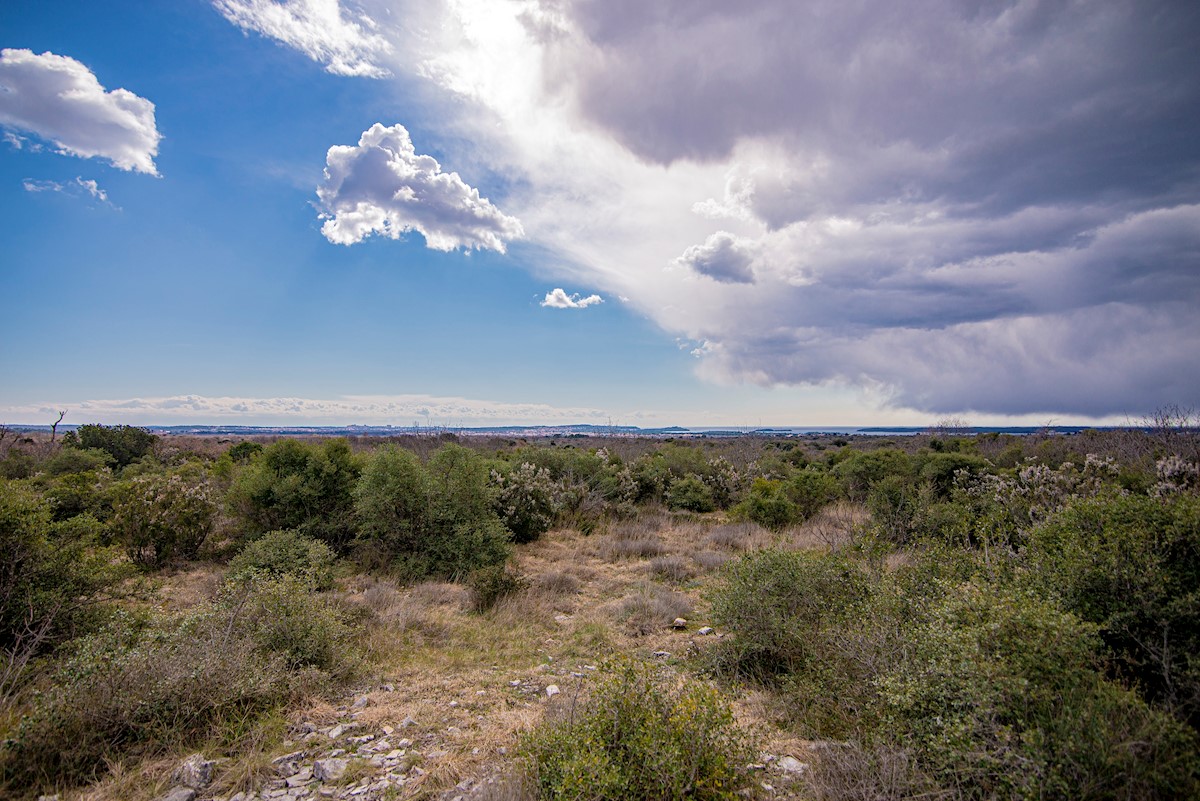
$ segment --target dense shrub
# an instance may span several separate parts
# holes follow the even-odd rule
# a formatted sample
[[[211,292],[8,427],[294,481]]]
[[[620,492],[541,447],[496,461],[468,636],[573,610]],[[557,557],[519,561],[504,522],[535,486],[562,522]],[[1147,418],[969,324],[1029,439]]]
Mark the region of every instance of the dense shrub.
[[[98,449],[107,453],[111,456],[115,467],[120,469],[152,453],[158,438],[145,429],[128,425],[110,426],[88,424],[79,426],[77,430],[64,435],[63,443],[67,448]]]
[[[371,457],[354,492],[355,510],[360,529],[356,553],[368,564],[391,569],[412,577],[441,576],[448,577],[463,576],[477,568],[504,563],[509,553],[509,533],[494,510],[494,497],[486,464],[478,455],[460,446],[448,444],[434,454],[426,467],[410,452],[392,447],[379,448]]]
[[[609,667],[582,706],[563,718],[548,720],[523,740],[523,748],[539,798],[557,801],[663,801],[678,799],[736,799],[750,782],[746,767],[752,754],[728,707],[711,687],[694,683],[684,684],[657,677],[650,668],[632,662]]]
[[[914,745],[918,764],[943,786],[957,788],[958,797],[984,799],[1067,798],[1189,798],[1200,789],[1196,733],[1164,714],[1153,710],[1133,694],[1105,680],[1097,668],[1100,643],[1094,628],[1030,595],[968,584],[953,590],[922,621],[906,629],[906,656],[879,678],[885,721],[880,730],[893,742]]]
[[[839,484],[836,478],[828,473],[815,467],[807,467],[790,474],[784,484],[784,491],[794,508],[795,522],[801,522],[812,517],[827,505],[838,499],[841,493]]]
[[[110,525],[117,539],[124,545],[131,560],[144,567],[155,567],[177,558],[194,558],[213,527],[217,509],[211,490],[206,483],[194,481],[177,474],[141,476],[114,487],[113,513]]]
[[[99,602],[112,595],[129,572],[116,562],[113,550],[99,547],[100,524],[86,516],[69,523],[51,525],[49,505],[24,488],[0,481],[0,698],[5,697],[19,685],[30,660],[60,642],[87,631],[97,620],[103,609]]]
[[[336,554],[325,543],[306,536],[295,530],[280,530],[267,533],[246,545],[230,562],[230,574],[226,580],[235,581],[251,578],[254,573],[277,577],[289,574],[296,577],[308,588],[319,591],[330,589],[333,585]]]
[[[872,486],[886,477],[893,476],[904,478],[911,478],[913,474],[912,459],[904,452],[894,448],[882,448],[872,451],[857,451],[833,467],[833,473],[842,481],[845,492],[850,499],[859,502],[865,501]]]
[[[790,525],[797,517],[795,505],[790,499],[783,484],[780,480],[759,477],[754,479],[745,497],[732,509],[732,514],[735,519],[749,520],[766,528],[777,530]]]
[[[666,492],[666,505],[670,508],[698,512],[711,512],[716,506],[712,490],[706,483],[694,474],[690,474],[682,478],[675,479],[671,482]]]
[[[1135,683],[1145,695],[1200,727],[1200,496],[1180,495],[1164,499],[1133,496],[1100,497],[1074,503],[1031,534],[1026,559],[1032,584],[1045,596],[1056,600],[1080,618],[1101,626],[1101,635],[1117,656],[1120,674]]]
[[[753,553],[729,563],[725,570],[726,583],[713,599],[713,619],[737,634],[728,658],[738,672],[761,679],[802,672],[816,667],[821,660],[820,639],[831,631],[839,633],[870,593],[867,578],[859,566],[841,555],[771,549]]]
[[[117,462],[108,451],[97,448],[88,449],[84,448],[62,447],[42,464],[42,471],[51,476],[60,476],[69,474],[90,472],[113,466]]]
[[[282,529],[295,529],[325,542],[340,554],[348,548],[354,533],[352,491],[360,473],[360,465],[345,440],[333,439],[313,445],[294,440],[283,440],[271,445],[239,471],[230,489],[229,496],[232,509],[240,517],[251,534]]]

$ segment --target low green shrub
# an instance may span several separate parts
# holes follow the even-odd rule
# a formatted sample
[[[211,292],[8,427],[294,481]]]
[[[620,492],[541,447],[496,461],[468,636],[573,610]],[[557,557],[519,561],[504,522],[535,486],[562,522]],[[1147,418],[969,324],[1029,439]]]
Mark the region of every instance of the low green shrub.
[[[336,555],[328,545],[294,530],[280,530],[267,533],[246,545],[230,562],[230,573],[226,581],[238,581],[255,572],[272,576],[292,575],[298,577],[308,588],[318,591],[329,590],[333,585]]]
[[[504,565],[490,565],[471,572],[467,578],[467,584],[473,592],[473,606],[476,611],[482,612],[492,608],[502,598],[513,595],[528,586],[528,582],[517,574],[511,571]]]
[[[712,490],[704,481],[694,474],[690,474],[684,477],[672,480],[667,490],[665,500],[668,508],[698,512],[702,513],[713,511],[716,507]]]
[[[733,800],[750,784],[747,766],[753,755],[742,732],[736,726],[730,708],[711,686],[673,681],[657,676],[649,666],[629,662],[608,666],[582,705],[540,725],[521,744],[538,797],[550,801],[667,801],[675,799]]]
[[[745,497],[731,510],[732,518],[742,520],[748,520],[769,529],[779,530],[793,523],[797,517],[796,509],[780,480],[760,477],[754,479]]]

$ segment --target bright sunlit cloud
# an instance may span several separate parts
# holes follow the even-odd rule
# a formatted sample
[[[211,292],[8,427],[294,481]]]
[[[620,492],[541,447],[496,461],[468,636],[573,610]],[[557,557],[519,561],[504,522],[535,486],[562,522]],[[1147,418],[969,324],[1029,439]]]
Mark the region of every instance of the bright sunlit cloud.
[[[161,136],[156,127],[154,103],[123,88],[108,91],[84,64],[73,58],[48,52],[37,54],[27,49],[6,48],[0,52],[0,125],[35,135],[53,144],[60,153],[85,158],[103,158],[122,170],[158,175],[154,161]],[[24,149],[27,139],[10,133],[4,138],[11,146]]]

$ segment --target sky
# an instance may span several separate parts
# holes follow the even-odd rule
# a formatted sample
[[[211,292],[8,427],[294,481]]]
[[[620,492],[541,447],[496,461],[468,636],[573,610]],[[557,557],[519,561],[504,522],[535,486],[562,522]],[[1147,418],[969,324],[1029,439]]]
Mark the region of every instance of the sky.
[[[980,425],[1136,422],[1163,406],[1200,407],[1200,5],[1156,0],[740,0],[176,0],[165,2],[5,0],[0,22],[0,423],[64,423],[467,426],[583,423],[644,426],[925,425],[952,418]]]

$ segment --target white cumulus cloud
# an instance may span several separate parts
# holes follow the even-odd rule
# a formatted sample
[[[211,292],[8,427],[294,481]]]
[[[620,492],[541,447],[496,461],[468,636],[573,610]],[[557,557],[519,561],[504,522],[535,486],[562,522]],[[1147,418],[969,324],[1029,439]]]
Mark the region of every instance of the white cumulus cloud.
[[[444,173],[436,158],[417,154],[407,130],[400,124],[387,127],[377,123],[363,133],[357,146],[334,146],[328,150],[324,182],[317,190],[325,218],[321,231],[330,242],[350,245],[374,233],[394,239],[413,229],[423,235],[429,248],[448,252],[458,248],[505,251],[507,241],[524,236],[521,222],[504,214],[454,172]]]
[[[544,307],[566,309],[580,309],[604,302],[599,295],[594,294],[587,297],[582,297],[577,293],[569,295],[561,288],[556,288],[547,293],[540,305]]]
[[[390,74],[376,62],[392,49],[387,40],[375,31],[376,24],[368,15],[347,13],[336,0],[214,0],[214,6],[225,18],[245,31],[253,31],[274,39],[299,51],[323,65],[328,72],[338,75],[381,78]]]
[[[36,54],[29,49],[8,49],[0,50],[0,125],[33,134],[54,144],[60,153],[81,157],[106,159],[120,169],[158,175],[154,161],[161,136],[156,127],[154,103],[122,88],[108,91],[85,65],[73,58],[48,52]],[[22,147],[23,138],[5,136],[11,146]]]

